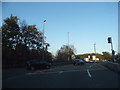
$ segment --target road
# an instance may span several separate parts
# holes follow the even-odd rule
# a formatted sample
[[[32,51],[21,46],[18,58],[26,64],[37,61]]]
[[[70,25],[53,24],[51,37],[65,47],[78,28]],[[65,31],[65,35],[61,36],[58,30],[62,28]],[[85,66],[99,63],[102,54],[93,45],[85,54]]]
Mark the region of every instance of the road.
[[[51,69],[40,70],[32,71],[27,71],[24,69],[9,70],[4,71],[3,69],[3,79],[2,86],[3,90],[5,88],[119,88],[120,75],[115,72],[109,70],[100,63],[87,63],[83,66],[74,66],[71,64],[72,65],[56,66],[51,67]]]

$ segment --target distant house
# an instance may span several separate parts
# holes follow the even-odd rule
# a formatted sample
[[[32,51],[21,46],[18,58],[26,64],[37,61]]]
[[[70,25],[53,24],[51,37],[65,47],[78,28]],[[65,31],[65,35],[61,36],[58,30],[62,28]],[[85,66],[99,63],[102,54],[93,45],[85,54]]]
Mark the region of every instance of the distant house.
[[[87,62],[91,62],[94,61],[95,62],[99,62],[97,61],[101,60],[94,55],[90,56],[90,55],[86,58],[83,59]]]

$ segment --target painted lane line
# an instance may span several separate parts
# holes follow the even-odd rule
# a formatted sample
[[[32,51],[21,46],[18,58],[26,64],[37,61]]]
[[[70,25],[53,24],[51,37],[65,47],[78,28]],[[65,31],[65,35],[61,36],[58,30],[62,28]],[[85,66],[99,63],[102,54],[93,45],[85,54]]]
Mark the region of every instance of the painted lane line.
[[[63,73],[63,71],[60,71],[59,74]]]
[[[89,71],[89,69],[87,69],[88,76],[91,78],[92,77]]]

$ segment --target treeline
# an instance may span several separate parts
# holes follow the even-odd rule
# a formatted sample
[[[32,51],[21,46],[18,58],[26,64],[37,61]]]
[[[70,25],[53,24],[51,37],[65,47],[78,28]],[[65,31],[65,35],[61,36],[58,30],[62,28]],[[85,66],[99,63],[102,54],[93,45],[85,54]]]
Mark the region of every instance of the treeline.
[[[93,53],[83,54],[76,55],[76,58],[81,59],[88,58],[89,55],[91,60],[93,55],[94,56],[95,54],[96,58],[99,58],[101,60],[99,61],[105,60],[109,60],[113,59],[113,57],[111,53],[104,51],[106,52],[102,52],[102,54],[97,53]],[[114,58],[116,62],[120,62],[119,55],[117,54],[113,56],[115,57]]]
[[[96,54],[94,53],[84,54],[76,55],[76,57],[81,59],[88,58],[89,55],[90,57],[91,60],[92,58],[92,56],[95,55],[97,59],[98,58],[101,60],[106,59],[110,59],[111,57],[111,56],[108,52],[104,52],[104,55],[97,53]]]
[[[43,48],[43,42],[42,44],[43,38],[43,33],[36,28],[36,25],[28,25],[24,22],[26,21],[20,22],[20,21],[18,17],[16,16],[11,15],[11,16],[5,19],[4,20],[4,21],[1,28],[2,28],[2,64],[3,66],[6,65],[24,64],[26,61],[36,59],[42,60],[42,56],[44,51],[44,59],[48,61],[51,61],[52,59],[52,55],[51,53],[47,51],[47,46],[45,46],[45,43]]]

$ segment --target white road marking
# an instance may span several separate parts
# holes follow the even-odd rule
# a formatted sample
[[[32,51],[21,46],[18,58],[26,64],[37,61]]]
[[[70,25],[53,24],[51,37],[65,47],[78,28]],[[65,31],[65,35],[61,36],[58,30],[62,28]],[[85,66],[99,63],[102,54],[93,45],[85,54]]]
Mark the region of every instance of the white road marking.
[[[88,76],[91,78],[92,77],[89,71],[89,69],[87,69]]]
[[[40,71],[42,72],[39,72],[27,73],[24,75],[30,75],[43,74],[49,74],[56,73],[61,74],[65,72],[73,72],[82,71],[80,70],[71,70],[69,71],[56,71],[44,72]]]
[[[59,74],[63,73],[63,71],[60,71]]]
[[[36,73],[27,73],[24,75],[34,75]]]

